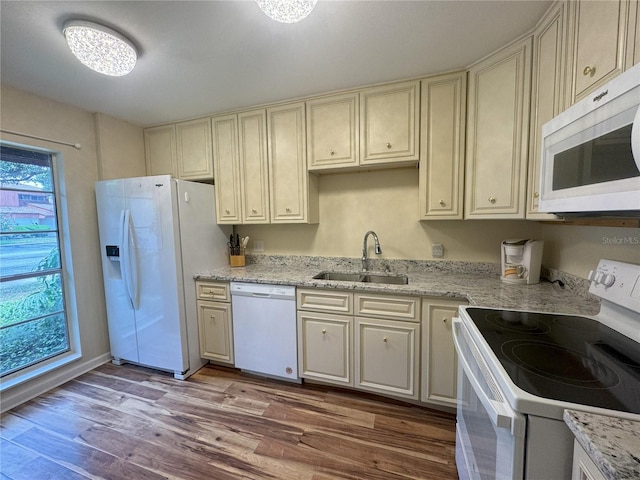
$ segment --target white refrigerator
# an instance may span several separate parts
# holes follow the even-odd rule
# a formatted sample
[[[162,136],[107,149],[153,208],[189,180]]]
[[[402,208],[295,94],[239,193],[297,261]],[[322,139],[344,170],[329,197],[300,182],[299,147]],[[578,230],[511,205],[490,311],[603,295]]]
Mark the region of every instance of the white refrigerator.
[[[185,379],[207,363],[200,356],[194,274],[228,263],[226,247],[232,228],[216,225],[214,187],[210,185],[173,179],[167,175],[100,181],[95,183],[104,284],[112,360],[117,364],[128,362],[173,372],[175,378]]]

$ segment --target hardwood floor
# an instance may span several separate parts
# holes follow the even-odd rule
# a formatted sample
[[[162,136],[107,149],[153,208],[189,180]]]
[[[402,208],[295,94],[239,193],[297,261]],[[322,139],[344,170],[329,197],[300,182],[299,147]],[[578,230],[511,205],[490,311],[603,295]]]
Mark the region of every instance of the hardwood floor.
[[[454,457],[455,439],[455,419],[453,415],[365,394],[313,385],[299,385],[259,378],[221,367],[205,367],[186,381],[175,380],[169,374],[129,365],[118,367],[107,364],[2,415],[0,434],[0,479],[59,479],[70,480],[92,478],[139,480],[163,478],[193,480],[262,479],[305,480],[358,479],[457,479]]]

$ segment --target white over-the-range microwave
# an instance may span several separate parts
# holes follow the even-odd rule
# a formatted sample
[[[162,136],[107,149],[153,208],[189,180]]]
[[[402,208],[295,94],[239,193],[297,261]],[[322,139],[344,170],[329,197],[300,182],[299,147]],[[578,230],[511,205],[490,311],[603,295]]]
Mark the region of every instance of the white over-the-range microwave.
[[[588,97],[577,103],[544,125],[542,129],[542,149],[539,210],[565,216],[602,215],[640,217],[640,64],[636,64]]]

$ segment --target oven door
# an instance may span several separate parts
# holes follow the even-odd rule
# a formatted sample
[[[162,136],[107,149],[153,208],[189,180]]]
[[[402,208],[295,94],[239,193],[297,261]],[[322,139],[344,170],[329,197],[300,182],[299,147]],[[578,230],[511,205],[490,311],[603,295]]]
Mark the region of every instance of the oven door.
[[[456,435],[456,461],[460,480],[485,480],[510,480],[523,478],[525,420],[524,416],[512,410],[500,390],[461,319],[453,318],[453,336],[456,350],[458,354],[458,401]]]

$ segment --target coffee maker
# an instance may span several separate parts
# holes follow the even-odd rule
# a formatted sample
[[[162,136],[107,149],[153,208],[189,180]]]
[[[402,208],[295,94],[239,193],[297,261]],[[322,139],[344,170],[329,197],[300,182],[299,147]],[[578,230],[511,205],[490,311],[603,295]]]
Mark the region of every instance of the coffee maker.
[[[501,245],[501,261],[502,265],[501,276],[501,280],[508,283],[525,284],[534,284],[539,283],[543,246],[544,242],[540,240],[524,239],[513,239],[511,240],[504,240]]]

